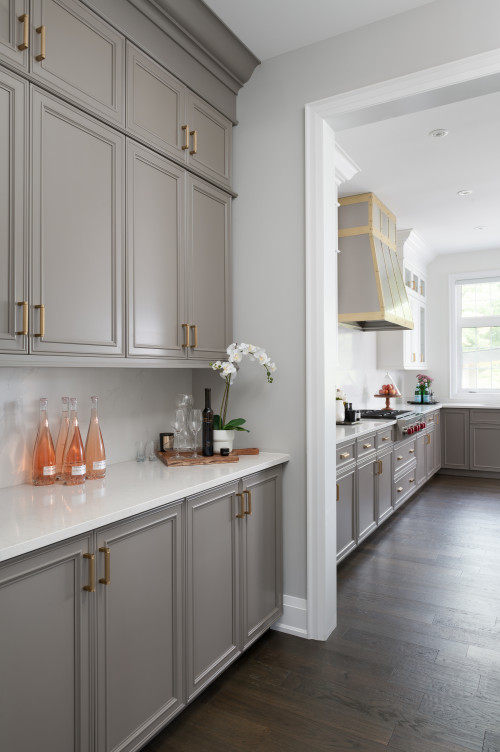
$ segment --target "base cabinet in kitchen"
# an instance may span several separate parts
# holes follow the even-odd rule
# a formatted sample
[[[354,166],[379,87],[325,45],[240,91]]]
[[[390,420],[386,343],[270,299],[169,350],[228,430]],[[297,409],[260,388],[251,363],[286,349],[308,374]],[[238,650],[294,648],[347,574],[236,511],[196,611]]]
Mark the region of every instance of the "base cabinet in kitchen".
[[[87,560],[82,558],[92,550],[93,538],[92,533],[5,563],[0,569],[0,748],[10,752],[26,752],[30,750],[49,750],[53,752],[90,752],[94,749],[92,735],[93,698],[92,685],[92,653],[95,604],[91,594],[83,589],[89,585]]]
[[[374,454],[369,460],[358,464],[356,476],[357,476],[357,542],[359,543],[371,533],[377,527],[376,493],[378,465]]]
[[[384,452],[377,452],[377,459],[376,473],[377,483],[377,524],[381,523],[393,512],[392,493],[393,465],[393,459],[392,448],[390,447]]]
[[[344,468],[337,474],[336,485],[336,510],[337,532],[337,561],[343,560],[356,546],[356,522],[355,499],[355,463],[349,466]]]

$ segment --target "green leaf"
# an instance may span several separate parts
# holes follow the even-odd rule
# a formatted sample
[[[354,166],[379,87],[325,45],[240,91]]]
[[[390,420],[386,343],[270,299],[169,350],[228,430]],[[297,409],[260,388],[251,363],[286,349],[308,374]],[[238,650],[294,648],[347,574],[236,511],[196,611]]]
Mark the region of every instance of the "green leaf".
[[[222,426],[221,425],[221,420],[220,415],[216,414],[213,418],[213,429],[216,430],[221,430]]]
[[[235,429],[240,426],[244,424],[247,420],[238,418],[237,419],[233,419],[228,422],[224,425],[224,429],[229,430]]]

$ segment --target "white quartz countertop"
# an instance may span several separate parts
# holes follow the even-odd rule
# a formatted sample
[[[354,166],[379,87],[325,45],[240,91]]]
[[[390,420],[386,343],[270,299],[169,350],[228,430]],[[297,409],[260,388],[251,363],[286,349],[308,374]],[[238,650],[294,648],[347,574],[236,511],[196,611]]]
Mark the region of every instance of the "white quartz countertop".
[[[240,456],[238,463],[173,467],[168,468],[161,461],[140,463],[127,462],[109,466],[104,479],[88,481],[79,486],[66,486],[59,484],[40,487],[25,484],[0,490],[0,562],[109,524],[213,488],[256,472],[287,462],[291,458],[288,454],[263,452],[258,455]]]
[[[336,443],[338,444],[344,441],[351,440],[365,434],[382,429],[396,423],[396,419],[381,419],[375,420],[363,419],[351,425],[336,425]],[[413,412],[419,414],[425,414],[441,408],[444,406],[440,403],[435,404],[407,405],[399,405],[394,409],[402,409],[407,406],[409,412]]]
[[[496,403],[490,404],[483,403],[461,402],[449,403],[442,403],[440,407],[447,408],[464,408],[479,409],[496,410],[500,409],[500,404]]]

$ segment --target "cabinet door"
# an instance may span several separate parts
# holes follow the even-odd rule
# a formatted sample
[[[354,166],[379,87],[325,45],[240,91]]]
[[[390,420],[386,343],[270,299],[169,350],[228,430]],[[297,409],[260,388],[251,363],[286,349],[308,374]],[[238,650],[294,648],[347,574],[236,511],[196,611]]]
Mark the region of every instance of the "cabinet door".
[[[187,117],[190,134],[190,147],[188,151],[188,164],[212,180],[230,186],[231,179],[232,125],[230,121],[203,100],[190,92],[188,96]]]
[[[429,478],[434,474],[435,470],[435,448],[436,424],[432,424],[428,426],[426,436],[426,442],[425,446],[426,450],[426,470],[427,478]]]
[[[376,527],[377,521],[376,496],[376,471],[377,465],[374,457],[370,462],[357,467],[357,542],[362,541]]]
[[[441,454],[442,450],[441,443],[441,430],[440,425],[441,415],[439,410],[435,415],[435,421],[434,444],[434,474],[441,468]]]
[[[500,426],[496,425],[489,425],[471,424],[470,429],[470,469],[473,470],[496,472],[500,471]]]
[[[189,138],[189,129],[184,119],[187,88],[154,61],[127,42],[127,128],[137,136],[158,149],[185,161],[187,148],[183,148]]]
[[[37,0],[33,5],[33,15],[31,48],[31,71],[33,76],[48,86],[86,108],[119,124],[124,126],[124,101],[125,39],[80,2],[73,0]],[[36,29],[43,29],[45,36],[45,57],[41,60],[43,37]]]
[[[465,469],[469,468],[469,409],[447,409],[441,410],[442,428],[442,464],[444,468]]]
[[[415,472],[416,486],[418,487],[426,481],[427,477],[427,444],[428,440],[427,437],[428,431],[425,433],[418,433],[415,439],[415,455],[417,463]]]
[[[183,617],[183,596],[182,504],[173,504],[153,513],[101,530],[98,534],[97,593],[98,627],[97,660],[98,703],[97,714],[97,750],[101,752],[137,750],[154,731],[161,727],[183,707]],[[109,573],[104,567],[109,548]]]
[[[191,327],[189,358],[212,360],[227,357],[226,348],[232,342],[231,322],[231,302],[230,295],[231,285],[230,262],[230,217],[231,199],[227,194],[192,176],[188,176],[188,201],[187,274],[189,323]]]
[[[354,467],[341,477],[337,478],[337,499],[336,510],[337,532],[337,562],[341,561],[346,555],[356,547],[356,525],[355,502],[355,470]]]
[[[238,490],[238,483],[234,482],[187,500],[187,695],[189,701],[239,654],[239,549],[237,517],[240,507],[235,496]]]
[[[243,647],[250,645],[280,617],[283,607],[282,536],[282,512],[281,467],[276,467],[245,478],[242,482],[244,501],[244,520],[240,520],[242,536],[242,562],[241,573],[243,606],[242,610]]]
[[[382,455],[378,455],[377,460],[377,523],[379,524],[393,512],[392,499],[393,475],[393,455],[391,449]]]
[[[33,271],[31,344],[32,352],[123,355],[123,248],[122,235],[124,138],[118,133],[35,89],[32,98],[33,122],[33,190]],[[42,310],[35,309],[41,305],[45,306],[45,333],[41,329]]]
[[[30,750],[49,750],[53,752],[90,752],[93,748],[91,697],[91,656],[92,594],[84,591],[83,587],[89,584],[88,564],[81,556],[91,550],[91,536],[83,536],[44,551],[5,563],[0,568],[0,726],[1,749],[7,752],[26,752]]]
[[[127,247],[128,281],[128,353],[132,355],[184,357],[182,323],[186,320],[184,252],[185,240],[185,170],[129,140],[127,147]]]
[[[28,69],[29,30],[29,16],[26,20],[22,17],[29,12],[29,0],[0,0],[0,55],[10,63],[24,69]],[[28,47],[25,47],[25,33],[28,34],[28,39],[26,40]]]
[[[0,274],[0,352],[27,352],[28,337],[23,334],[23,320],[27,315],[28,307],[27,240],[26,224],[27,210],[25,171],[27,140],[26,122],[27,100],[27,84],[13,75],[0,70]]]

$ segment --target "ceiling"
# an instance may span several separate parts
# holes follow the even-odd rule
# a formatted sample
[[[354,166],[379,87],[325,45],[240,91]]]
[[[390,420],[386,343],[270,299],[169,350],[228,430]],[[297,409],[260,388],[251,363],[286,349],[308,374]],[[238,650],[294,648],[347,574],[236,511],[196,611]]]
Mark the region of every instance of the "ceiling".
[[[360,172],[350,181],[341,186],[341,196],[373,191],[397,217],[398,228],[415,230],[432,254],[475,250],[500,249],[500,138],[500,78],[492,76],[462,86],[439,91],[427,101],[420,101],[418,97],[386,107],[384,111],[368,114],[365,121],[334,123],[338,143],[360,167]],[[429,0],[307,0],[203,0],[261,61],[426,4]],[[447,129],[448,136],[435,139],[428,134],[435,129]],[[456,194],[461,190],[473,191],[462,198]]]

